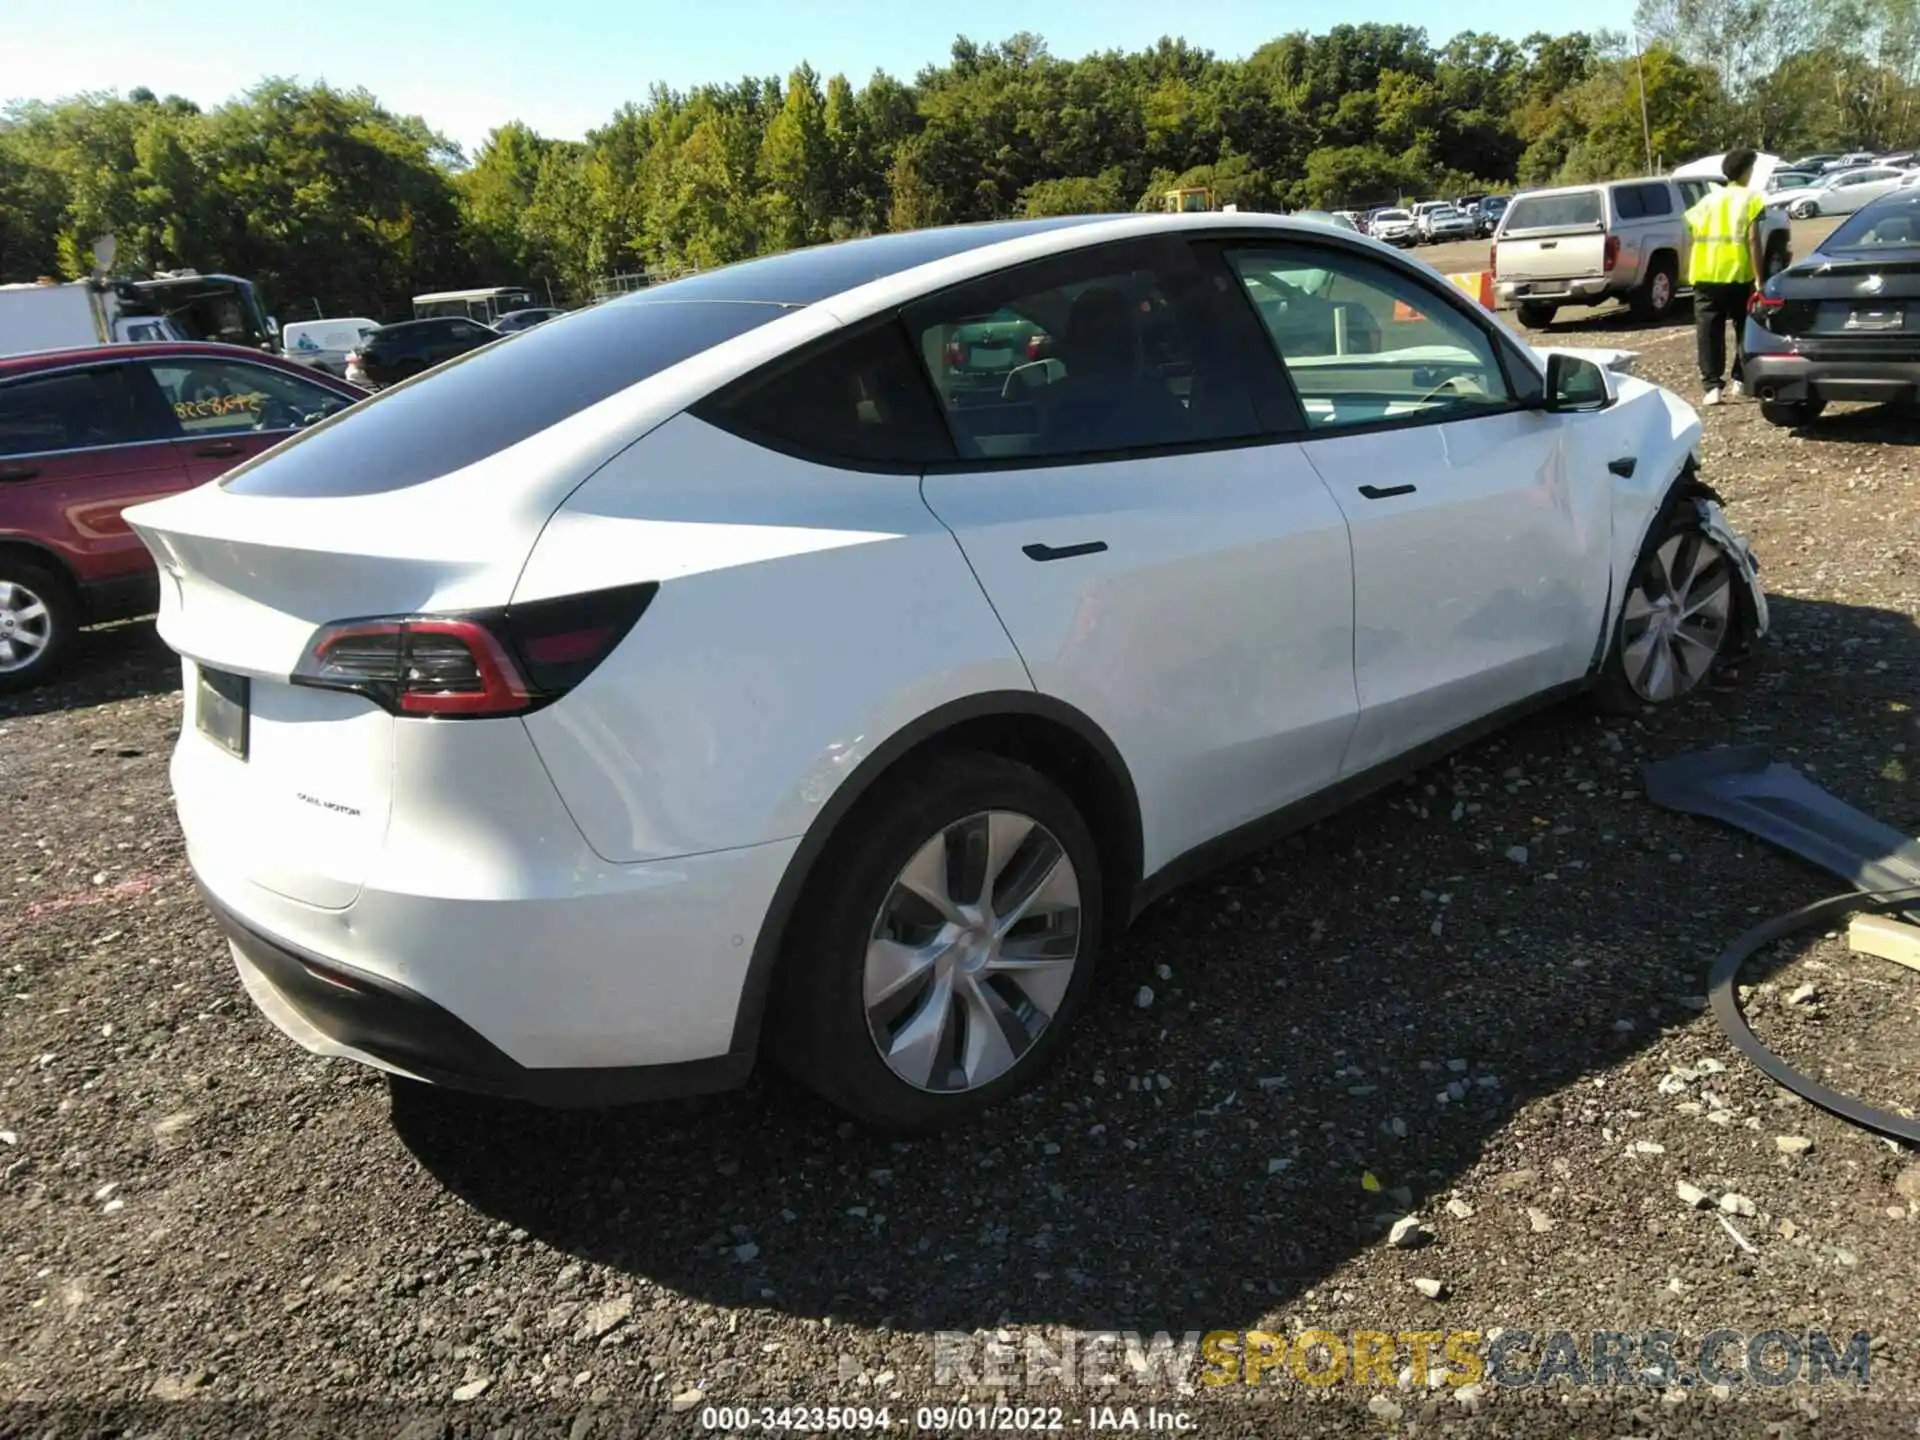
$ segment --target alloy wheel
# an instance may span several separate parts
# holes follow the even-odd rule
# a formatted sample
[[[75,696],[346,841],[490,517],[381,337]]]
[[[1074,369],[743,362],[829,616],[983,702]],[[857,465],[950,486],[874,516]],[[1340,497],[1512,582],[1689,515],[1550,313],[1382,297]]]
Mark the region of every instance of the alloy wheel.
[[[1623,611],[1622,658],[1625,675],[1636,696],[1650,703],[1667,703],[1692,691],[1707,677],[1725,645],[1733,617],[1733,565],[1721,549],[1700,532],[1688,531],[1671,535],[1642,566]]]
[[[920,1090],[955,1094],[977,1089],[1005,1075],[1030,1050],[1065,1000],[1081,953],[1081,898],[1077,870],[1056,836],[1036,820],[1018,812],[991,809],[954,821],[921,845],[899,873],[874,919],[863,968],[863,998],[870,1035],[883,1060],[897,1077]]]
[[[1670,306],[1673,296],[1673,280],[1667,271],[1661,269],[1653,275],[1650,285],[1650,298],[1654,311],[1663,312]]]
[[[31,667],[42,657],[53,639],[53,618],[43,597],[19,582],[0,579],[0,673],[14,673]]]

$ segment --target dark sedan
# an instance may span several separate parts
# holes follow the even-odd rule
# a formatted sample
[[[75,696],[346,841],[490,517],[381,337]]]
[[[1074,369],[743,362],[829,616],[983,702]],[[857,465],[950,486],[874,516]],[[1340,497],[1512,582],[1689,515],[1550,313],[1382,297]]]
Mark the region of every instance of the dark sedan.
[[[346,358],[346,378],[354,383],[378,388],[392,384],[502,338],[500,331],[463,317],[438,317],[394,323],[371,331]]]
[[[1794,426],[1814,421],[1831,401],[1913,403],[1920,398],[1920,190],[1903,190],[1869,203],[1853,214],[1811,252],[1769,280],[1754,298],[1745,328],[1744,384],[1760,399],[1764,418],[1777,425]]]
[[[535,307],[503,313],[493,324],[493,328],[503,334],[512,334],[531,329],[547,321],[565,314],[564,310],[551,307]]]

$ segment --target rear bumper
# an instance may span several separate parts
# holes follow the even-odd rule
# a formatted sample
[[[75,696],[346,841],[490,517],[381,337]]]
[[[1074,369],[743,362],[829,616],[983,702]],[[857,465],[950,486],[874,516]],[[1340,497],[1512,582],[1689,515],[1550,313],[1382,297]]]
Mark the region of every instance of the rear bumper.
[[[1537,303],[1568,304],[1591,304],[1607,297],[1613,282],[1610,277],[1601,276],[1572,279],[1508,280],[1495,279],[1495,295],[1502,304]]]
[[[1813,400],[1900,403],[1920,402],[1920,361],[1819,359],[1801,356],[1749,355],[1742,360],[1746,388],[1764,400],[1792,404]]]
[[[611,1105],[726,1090],[744,1083],[754,1065],[751,1052],[651,1066],[532,1068],[519,1064],[452,1012],[392,979],[318,956],[252,928],[201,885],[201,893],[227,935],[240,978],[258,1007],[286,1033],[315,1053],[353,1059],[399,1075],[458,1089],[556,1107]]]

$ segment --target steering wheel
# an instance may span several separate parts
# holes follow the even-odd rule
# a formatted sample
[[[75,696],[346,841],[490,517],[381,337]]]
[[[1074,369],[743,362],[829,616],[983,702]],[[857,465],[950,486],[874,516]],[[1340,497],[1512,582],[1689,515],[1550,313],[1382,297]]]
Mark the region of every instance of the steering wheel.
[[[252,428],[257,432],[299,428],[303,421],[303,416],[296,408],[284,400],[270,398],[263,400]]]
[[[1465,377],[1457,372],[1449,375],[1419,396],[1416,403],[1423,405],[1436,398],[1444,392],[1450,391],[1458,381]]]

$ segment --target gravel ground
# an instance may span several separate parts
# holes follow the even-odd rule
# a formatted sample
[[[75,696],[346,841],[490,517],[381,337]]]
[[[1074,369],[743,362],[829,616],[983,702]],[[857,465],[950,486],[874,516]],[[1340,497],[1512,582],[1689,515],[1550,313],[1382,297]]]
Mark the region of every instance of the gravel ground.
[[[0,1434],[616,1434],[696,1429],[704,1403],[890,1405],[894,1428],[960,1429],[916,1409],[966,1397],[1064,1405],[1067,1429],[1093,1404],[1159,1404],[1207,1435],[1328,1428],[1536,1433],[1910,1434],[1920,1413],[1920,1160],[1793,1101],[1744,1064],[1701,1009],[1709,959],[1754,920],[1840,888],[1811,867],[1640,798],[1638,764],[1722,740],[1761,740],[1861,808],[1920,832],[1914,704],[1920,668],[1920,505],[1910,419],[1840,413],[1807,437],[1772,431],[1749,403],[1707,412],[1706,472],[1763,555],[1777,633],[1749,674],[1658,720],[1604,723],[1577,706],[1548,713],[1283,846],[1161,902],[1111,951],[1102,989],[1047,1084],[977,1129],[907,1146],[869,1138],[774,1081],[728,1097],[603,1114],[551,1114],[424,1091],[300,1053],[252,1010],[191,887],[168,800],[166,759],[180,716],[176,670],[146,625],[96,633],[66,683],[0,704],[0,950],[0,1398]],[[1311,1387],[1277,1371],[1262,1388],[1147,1385],[1112,1393],[1039,1377],[999,1391],[934,1376],[935,1331],[1057,1340],[1063,1329],[1294,1331],[1675,1330],[1685,1348],[1711,1329],[1873,1331],[1872,1386],[1765,1389]],[[1912,1103],[1920,977],[1816,937],[1752,968],[1760,1033],[1876,1101]],[[1563,324],[1554,338],[1641,348],[1646,372],[1691,394],[1689,330]],[[1411,1213],[1427,1228],[1417,1249],[1390,1245],[1387,1224]]]

